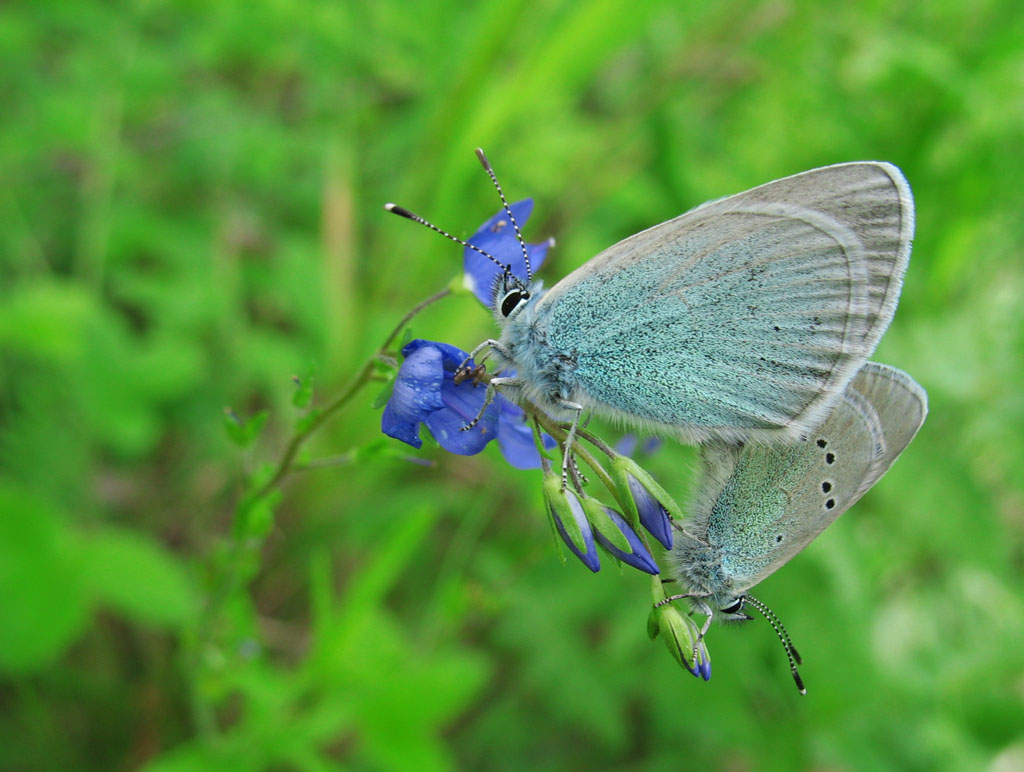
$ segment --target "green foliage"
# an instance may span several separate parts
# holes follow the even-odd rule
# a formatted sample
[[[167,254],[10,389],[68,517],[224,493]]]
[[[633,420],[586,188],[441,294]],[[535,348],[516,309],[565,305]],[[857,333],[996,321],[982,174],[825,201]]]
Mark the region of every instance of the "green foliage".
[[[81,632],[86,623],[88,611],[87,593],[83,585],[83,568],[66,531],[61,528],[58,515],[50,507],[12,486],[4,486],[0,491],[0,597],[4,598],[3,612],[0,616],[0,665],[6,672],[32,670],[49,663],[65,650]]]
[[[1024,464],[1024,266],[1022,262],[1024,17],[1013,0],[825,4],[737,0],[510,3],[290,3],[83,2],[0,6],[0,178],[0,729],[0,769],[783,769],[1008,769],[1020,766]],[[408,309],[437,290],[458,287],[460,249],[381,211],[393,200],[466,237],[498,204],[471,151],[483,145],[511,198],[536,198],[528,238],[558,237],[544,274],[549,284],[616,240],[706,200],[814,166],[869,157],[898,163],[917,196],[917,237],[900,309],[876,356],[908,371],[929,390],[931,413],[923,431],[877,489],[757,592],[784,620],[804,656],[808,698],[797,697],[776,641],[765,624],[712,628],[713,681],[696,681],[644,634],[650,589],[636,572],[562,564],[546,533],[540,474],[507,469],[494,448],[475,458],[447,457],[429,438],[420,452],[380,437],[380,412],[393,369],[372,357]],[[473,298],[459,291],[415,317],[416,335],[470,348],[494,331]],[[669,495],[685,501],[694,454],[670,443],[646,464]]]

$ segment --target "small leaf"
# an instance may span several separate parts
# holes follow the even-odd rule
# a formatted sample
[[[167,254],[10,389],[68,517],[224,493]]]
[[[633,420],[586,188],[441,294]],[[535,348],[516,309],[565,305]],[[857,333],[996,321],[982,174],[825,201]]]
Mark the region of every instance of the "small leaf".
[[[250,477],[248,491],[238,505],[233,529],[234,538],[243,540],[251,538],[262,539],[269,532],[273,525],[273,514],[282,497],[281,490],[277,486],[265,492],[260,493],[276,472],[276,467],[271,464],[264,464]]]
[[[300,434],[307,432],[314,422],[318,420],[320,413],[319,409],[314,408],[296,421],[296,432]]]
[[[184,566],[178,559],[149,537],[125,530],[110,528],[91,533],[83,539],[80,546],[85,567],[84,582],[88,592],[98,601],[134,620],[165,626],[179,626],[189,620],[198,608],[198,599]]]
[[[382,409],[391,397],[394,387],[394,379],[389,379],[388,381],[377,394],[374,399],[372,405],[373,410]]]
[[[80,635],[88,620],[89,603],[82,588],[83,570],[81,556],[59,514],[48,503],[10,485],[0,483],[0,608],[0,670],[29,671],[44,666],[60,655]]]
[[[297,387],[292,397],[292,405],[298,408],[304,408],[308,406],[312,400],[314,387],[314,376],[310,374],[306,377],[301,379],[297,376],[292,377]]]
[[[246,421],[241,418],[230,408],[225,408],[223,414],[223,425],[228,436],[239,447],[248,447],[257,439],[263,430],[269,417],[269,412],[265,410],[260,411]]]
[[[262,432],[266,424],[270,413],[266,410],[261,410],[246,422],[245,429],[246,434],[245,443],[246,446],[251,445],[259,436]]]
[[[245,520],[244,536],[262,539],[270,532],[274,523],[274,506],[278,497],[272,494],[268,494],[253,502],[248,509]]]
[[[244,431],[244,423],[240,417],[229,407],[225,407],[222,416],[224,429],[229,439],[237,445],[243,446],[245,434]]]

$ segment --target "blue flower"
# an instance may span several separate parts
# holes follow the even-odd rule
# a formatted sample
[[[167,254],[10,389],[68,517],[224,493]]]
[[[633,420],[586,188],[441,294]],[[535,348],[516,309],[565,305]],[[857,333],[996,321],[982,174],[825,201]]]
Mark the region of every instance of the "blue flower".
[[[649,455],[658,451],[663,443],[661,438],[654,436],[646,438],[641,446],[639,443],[639,438],[634,433],[627,433],[620,438],[618,443],[614,446],[614,450],[619,454],[627,456],[632,456],[637,454],[639,447],[639,454]]]
[[[495,401],[498,406],[498,441],[501,452],[509,464],[518,469],[534,469],[541,465],[532,430],[525,421],[525,415],[523,409],[500,395],[495,396]],[[543,434],[544,446],[549,449],[555,447],[555,441],[548,434]]]
[[[483,224],[467,241],[493,256],[501,265],[497,264],[469,247],[464,249],[464,260],[465,284],[486,307],[493,307],[493,289],[495,280],[505,264],[511,266],[511,272],[525,283],[528,279],[522,248],[506,212],[502,209]],[[532,271],[536,273],[546,257],[548,249],[555,243],[550,239],[544,243],[526,245]],[[533,205],[533,199],[526,199],[509,205],[520,230],[531,216]]]
[[[640,481],[632,475],[627,475],[628,487],[636,505],[641,525],[667,549],[671,549],[673,541],[671,523],[668,512],[662,503],[656,499]]]
[[[659,604],[654,607],[648,623],[648,631],[651,638],[662,636],[670,652],[680,665],[693,675],[708,681],[711,677],[711,660],[703,637],[693,620],[671,604]],[[658,594],[663,601],[663,596],[659,587]]]
[[[600,569],[600,561],[595,543],[594,532],[585,512],[583,505],[576,493],[570,489],[561,489],[560,475],[550,475],[545,476],[544,489],[549,511],[556,529],[563,541],[573,554],[592,572],[597,573]]]
[[[598,543],[619,560],[637,569],[653,575],[659,574],[659,568],[648,550],[641,540],[619,512],[607,506],[600,505],[604,515],[621,533],[625,538],[632,552],[625,552],[612,543],[599,529],[595,530],[595,537]]]
[[[510,464],[521,469],[540,467],[540,459],[522,410],[497,393],[473,429],[460,431],[479,414],[485,398],[486,387],[468,379],[457,385],[454,380],[455,371],[467,356],[466,352],[451,344],[415,339],[402,348],[404,358],[393,386],[392,394],[384,409],[381,424],[382,432],[417,448],[423,446],[419,434],[419,423],[425,424],[432,435],[445,450],[462,455],[473,455],[480,452],[491,440],[498,439],[503,455]]]
[[[698,661],[695,665],[696,672],[691,669],[693,675],[702,677],[706,681],[711,680],[711,661],[703,638],[700,638],[697,647],[697,655]]]

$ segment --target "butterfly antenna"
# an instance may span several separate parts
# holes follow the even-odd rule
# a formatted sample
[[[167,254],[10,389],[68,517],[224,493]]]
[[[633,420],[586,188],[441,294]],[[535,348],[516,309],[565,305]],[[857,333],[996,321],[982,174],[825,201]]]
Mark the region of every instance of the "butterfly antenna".
[[[797,669],[797,665],[802,664],[802,659],[792,643],[786,630],[775,614],[767,605],[750,595],[742,597],[744,604],[748,603],[760,612],[770,624],[782,643],[790,664],[791,672],[797,687],[801,694],[806,695],[806,689]]]
[[[514,217],[495,173],[482,149],[477,147],[475,152],[480,162],[490,178],[499,195],[506,213],[511,223],[523,253],[528,281],[532,279],[532,270],[528,254],[528,250],[520,229]]]
[[[472,244],[462,240],[436,226],[420,216],[405,208],[392,203],[388,203],[384,205],[385,210],[425,226],[448,239],[465,247],[473,250],[489,259],[497,265],[507,274],[511,273],[511,266],[502,263],[489,253]]]

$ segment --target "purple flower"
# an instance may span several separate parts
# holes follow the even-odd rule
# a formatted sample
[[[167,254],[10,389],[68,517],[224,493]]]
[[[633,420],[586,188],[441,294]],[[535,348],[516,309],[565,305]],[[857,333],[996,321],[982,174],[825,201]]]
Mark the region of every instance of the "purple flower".
[[[502,209],[483,224],[467,241],[493,256],[501,265],[497,264],[469,247],[464,249],[465,284],[485,306],[492,308],[494,303],[493,291],[495,280],[502,270],[501,266],[510,265],[512,273],[525,283],[529,280],[521,246],[506,212]],[[550,240],[537,244],[527,244],[527,250],[533,274],[539,269],[554,241]],[[509,205],[516,222],[521,230],[532,213],[533,199],[525,199]]]
[[[671,522],[668,512],[661,502],[657,500],[639,480],[631,474],[627,474],[628,487],[636,506],[640,521],[644,528],[667,549],[671,549],[673,540]]]
[[[710,657],[707,651],[703,638],[698,641],[698,662],[696,666],[699,674],[705,681],[711,680],[711,664]],[[698,673],[692,673],[696,676]]]
[[[548,500],[548,508],[557,532],[571,552],[592,572],[597,573],[600,569],[600,562],[591,525],[587,518],[583,505],[576,493],[570,489],[560,490],[560,476],[550,475],[545,478],[545,493]]]
[[[595,536],[598,543],[619,560],[633,567],[650,574],[655,575],[659,573],[659,568],[650,553],[641,540],[619,512],[607,506],[599,505],[603,511],[603,515],[621,532],[632,551],[626,552],[619,548],[602,533],[599,527],[595,532]]]
[[[679,611],[674,605],[656,605],[648,624],[649,635],[653,638],[661,634],[670,652],[680,665],[693,675],[708,681],[711,677],[711,660],[703,638],[693,620]]]
[[[468,378],[458,385],[454,380],[455,371],[467,356],[466,352],[450,344],[417,339],[407,344],[402,351],[404,358],[394,383],[392,394],[383,411],[381,426],[383,433],[418,448],[423,445],[419,435],[419,424],[425,424],[432,435],[445,450],[462,455],[473,455],[480,452],[491,440],[498,439],[503,455],[510,464],[521,469],[540,467],[540,459],[529,428],[523,420],[523,411],[497,393],[473,429],[460,431],[479,414],[485,398],[486,387]]]

